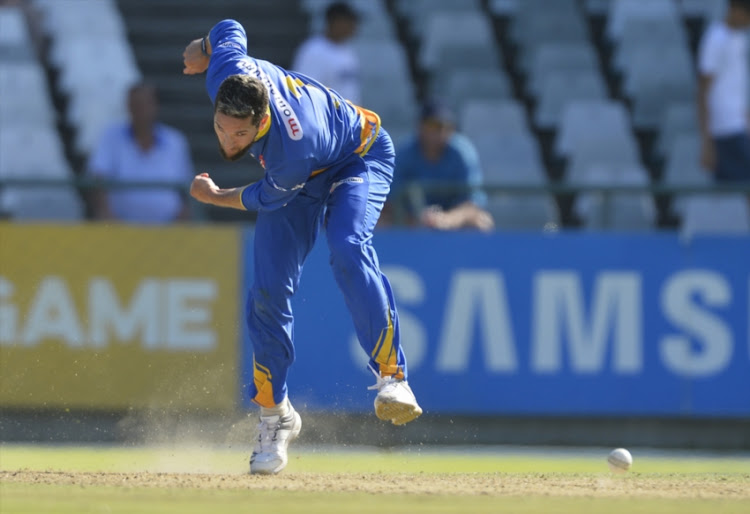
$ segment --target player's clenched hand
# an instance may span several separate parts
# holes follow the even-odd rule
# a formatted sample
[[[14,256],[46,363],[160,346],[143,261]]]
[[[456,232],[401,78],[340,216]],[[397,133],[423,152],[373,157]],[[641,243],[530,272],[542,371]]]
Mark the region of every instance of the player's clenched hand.
[[[205,72],[209,65],[210,57],[204,53],[202,48],[203,42],[203,38],[194,40],[190,43],[188,45],[183,53],[183,58],[184,68],[183,73],[187,75],[199,74]],[[211,44],[206,40],[207,45]]]
[[[190,195],[197,200],[203,203],[211,204],[217,196],[219,189],[214,182],[209,176],[208,173],[203,173],[198,175],[194,178],[190,188]]]

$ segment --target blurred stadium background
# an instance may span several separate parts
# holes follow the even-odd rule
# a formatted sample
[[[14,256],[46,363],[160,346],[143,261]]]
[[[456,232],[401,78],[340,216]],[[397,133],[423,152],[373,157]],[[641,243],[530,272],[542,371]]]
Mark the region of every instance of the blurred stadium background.
[[[385,228],[377,235],[382,264],[394,283],[415,390],[427,414],[401,431],[375,421],[364,367],[351,350],[353,331],[320,245],[311,256],[296,300],[298,360],[289,383],[297,407],[308,413],[304,441],[362,444],[451,443],[669,446],[683,448],[750,449],[750,219],[744,186],[718,188],[700,167],[695,64],[696,46],[707,21],[724,12],[721,0],[351,0],[363,17],[355,46],[362,62],[363,105],[378,112],[397,143],[415,131],[419,101],[435,94],[448,99],[459,113],[460,127],[478,146],[495,233],[438,233],[401,227]],[[209,170],[223,187],[255,180],[263,170],[254,163],[225,164],[218,155],[202,78],[182,76],[182,48],[223,18],[234,17],[247,27],[252,55],[289,67],[298,44],[322,26],[326,0],[7,0],[0,2],[0,209],[5,219],[0,226],[0,441],[160,441],[184,438],[222,442],[252,438],[242,386],[249,368],[241,307],[251,265],[252,217],[242,213],[194,207],[192,221],[160,228],[93,222],[85,162],[104,126],[126,116],[123,99],[129,85],[142,78],[158,86],[163,121],[187,133],[196,170]],[[329,423],[331,411],[350,422]]]

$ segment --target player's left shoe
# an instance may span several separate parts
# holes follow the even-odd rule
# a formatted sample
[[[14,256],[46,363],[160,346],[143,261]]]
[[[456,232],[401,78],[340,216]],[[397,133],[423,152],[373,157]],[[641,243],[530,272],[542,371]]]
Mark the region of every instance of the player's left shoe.
[[[288,445],[299,436],[301,428],[301,419],[298,413],[290,405],[290,411],[284,416],[261,416],[258,438],[250,460],[250,474],[277,474],[286,467],[288,461],[287,452]]]
[[[417,402],[415,396],[406,380],[397,379],[393,377],[381,377],[379,373],[372,370],[375,375],[377,383],[367,389],[379,391],[374,402],[376,416],[382,420],[391,422],[395,425],[403,425],[415,419],[421,415],[423,411]]]

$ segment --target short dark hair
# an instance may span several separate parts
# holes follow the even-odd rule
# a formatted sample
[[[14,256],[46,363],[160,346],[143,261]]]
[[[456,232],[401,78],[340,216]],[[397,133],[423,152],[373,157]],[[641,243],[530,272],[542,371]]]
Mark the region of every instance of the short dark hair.
[[[359,15],[350,5],[345,2],[334,2],[327,7],[325,14],[326,22],[330,23],[336,19],[343,18],[351,20],[355,22],[359,20]]]
[[[227,77],[221,84],[216,96],[214,112],[241,119],[250,118],[253,125],[259,126],[269,107],[269,94],[264,84],[257,78],[247,75],[238,74]]]
[[[730,0],[729,2],[730,6],[740,7],[741,8],[749,12],[750,12],[750,0]]]

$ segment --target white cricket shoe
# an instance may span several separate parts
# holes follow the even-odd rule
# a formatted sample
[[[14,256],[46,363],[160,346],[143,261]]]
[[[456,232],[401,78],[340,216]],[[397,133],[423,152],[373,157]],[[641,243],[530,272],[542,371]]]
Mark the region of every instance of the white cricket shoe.
[[[277,474],[286,467],[288,461],[287,452],[288,445],[299,436],[301,428],[301,419],[298,413],[290,406],[290,412],[284,416],[261,416],[261,421],[258,426],[259,432],[257,441],[250,459],[250,473],[255,474]]]
[[[395,425],[403,425],[415,419],[421,415],[423,411],[417,402],[414,394],[406,381],[397,379],[393,377],[381,377],[380,374],[371,369],[376,377],[377,383],[367,389],[379,391],[374,401],[375,412],[377,417],[382,420],[391,422]]]

